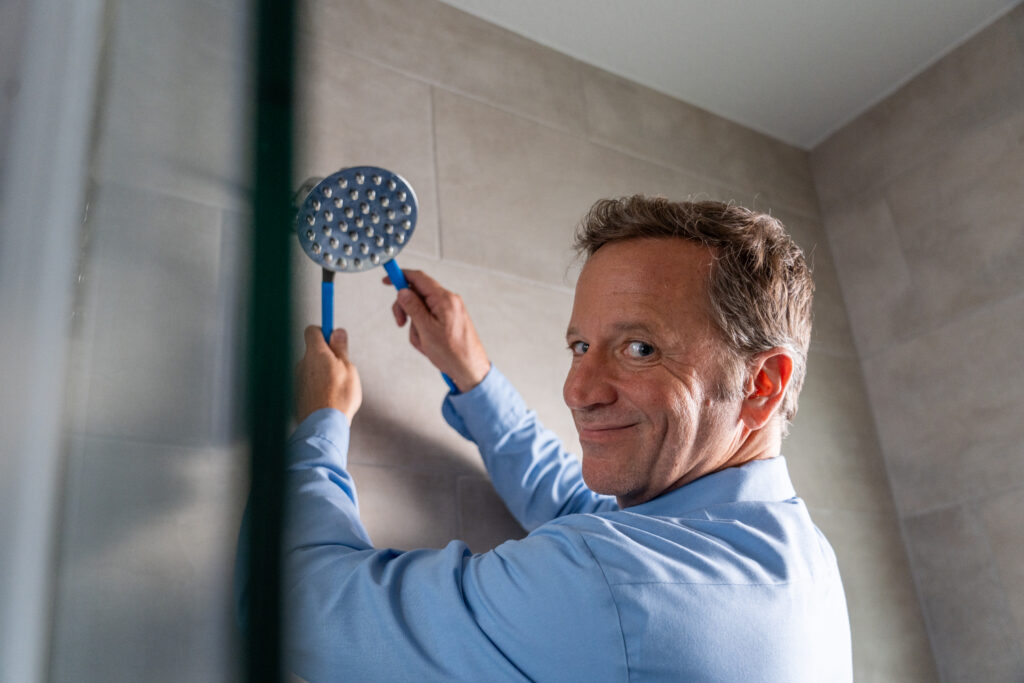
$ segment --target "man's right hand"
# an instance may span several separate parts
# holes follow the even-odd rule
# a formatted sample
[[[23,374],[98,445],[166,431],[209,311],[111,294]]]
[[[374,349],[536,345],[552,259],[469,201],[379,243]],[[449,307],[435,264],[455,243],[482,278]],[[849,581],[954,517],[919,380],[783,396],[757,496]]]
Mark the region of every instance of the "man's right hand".
[[[445,289],[431,277],[419,270],[405,270],[404,273],[410,287],[399,291],[392,309],[397,325],[402,326],[410,320],[409,342],[455,383],[461,393],[468,391],[481,382],[489,371],[490,362],[460,296]],[[384,283],[391,284],[390,278],[385,278]]]
[[[340,328],[333,331],[329,345],[325,342],[321,327],[308,326],[304,333],[306,353],[296,368],[296,414],[300,423],[318,409],[331,408],[342,411],[350,425],[362,402],[362,390],[358,371],[348,358],[348,341],[347,332]]]

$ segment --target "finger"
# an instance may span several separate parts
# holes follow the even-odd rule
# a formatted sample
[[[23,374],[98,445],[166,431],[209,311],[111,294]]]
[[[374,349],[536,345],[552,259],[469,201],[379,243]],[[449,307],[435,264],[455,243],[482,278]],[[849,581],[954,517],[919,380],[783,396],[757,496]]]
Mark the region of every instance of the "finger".
[[[348,340],[347,331],[342,328],[336,328],[332,333],[330,343],[330,347],[336,357],[344,361],[348,362]]]
[[[304,331],[304,337],[307,353],[325,343],[324,342],[322,328],[314,325],[308,325]]]
[[[392,305],[392,312],[396,322],[399,327],[404,326],[408,318],[405,312],[402,308],[397,301]]]
[[[384,276],[382,279],[382,283],[385,285],[391,285],[393,284],[389,276]]]
[[[414,321],[420,321],[424,322],[433,316],[424,302],[417,293],[408,288],[398,291],[396,304],[403,310],[406,315]]]
[[[447,290],[443,287],[434,279],[422,271],[414,269],[404,270],[405,278],[412,288],[424,298],[431,296],[445,293]]]
[[[411,345],[417,350],[422,351],[422,348],[420,344],[420,336],[415,324],[411,324],[409,332],[409,340]]]

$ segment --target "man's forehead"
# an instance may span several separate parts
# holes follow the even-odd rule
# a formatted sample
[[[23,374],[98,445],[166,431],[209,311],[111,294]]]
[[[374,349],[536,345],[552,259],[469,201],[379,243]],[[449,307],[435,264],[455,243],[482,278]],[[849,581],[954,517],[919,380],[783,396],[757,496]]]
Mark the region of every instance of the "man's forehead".
[[[636,238],[609,243],[603,246],[587,259],[580,274],[580,279],[586,279],[588,275],[596,277],[604,277],[635,273],[646,283],[656,281],[673,288],[693,286],[703,288],[711,271],[715,256],[710,248],[689,240],[673,237],[656,237],[652,238]]]
[[[577,284],[570,328],[598,323],[605,329],[615,331],[631,328],[641,331],[667,333],[710,324],[710,303],[708,299],[707,282],[713,258],[711,251],[694,242],[677,238],[644,238],[611,243],[602,247],[585,264]]]

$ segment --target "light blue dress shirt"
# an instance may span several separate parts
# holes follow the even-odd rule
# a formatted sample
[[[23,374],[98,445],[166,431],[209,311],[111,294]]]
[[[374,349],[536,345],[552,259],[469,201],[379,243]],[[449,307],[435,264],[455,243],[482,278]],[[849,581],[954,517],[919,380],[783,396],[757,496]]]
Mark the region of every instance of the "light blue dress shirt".
[[[442,412],[454,428],[477,443],[497,491],[530,535],[475,556],[463,542],[453,541],[443,549],[403,551],[374,548],[359,518],[355,483],[346,470],[349,430],[344,416],[334,410],[318,410],[300,425],[291,440],[287,490],[292,506],[286,541],[287,658],[293,671],[309,681],[506,681],[849,681],[852,677],[850,637],[846,605],[834,554],[793,489],[782,456],[719,471],[646,503],[621,510],[613,498],[592,493],[582,482],[579,464],[539,422],[505,378],[495,369],[471,392],[447,397]]]

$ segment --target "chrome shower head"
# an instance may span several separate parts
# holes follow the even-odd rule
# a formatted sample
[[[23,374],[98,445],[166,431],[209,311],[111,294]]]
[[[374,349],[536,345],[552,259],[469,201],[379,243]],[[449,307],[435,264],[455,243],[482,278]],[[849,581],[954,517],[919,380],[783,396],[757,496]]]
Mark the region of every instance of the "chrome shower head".
[[[296,233],[305,254],[324,269],[337,272],[360,272],[391,261],[406,245],[414,232],[418,213],[416,197],[412,187],[398,174],[376,166],[356,166],[342,169],[320,180],[310,179],[305,182],[296,197],[300,199],[296,221]]]

